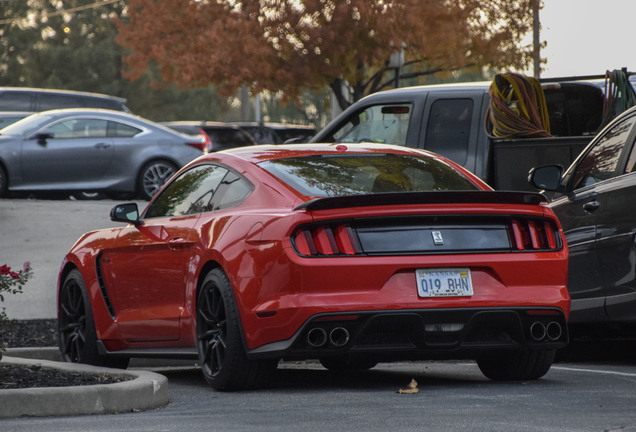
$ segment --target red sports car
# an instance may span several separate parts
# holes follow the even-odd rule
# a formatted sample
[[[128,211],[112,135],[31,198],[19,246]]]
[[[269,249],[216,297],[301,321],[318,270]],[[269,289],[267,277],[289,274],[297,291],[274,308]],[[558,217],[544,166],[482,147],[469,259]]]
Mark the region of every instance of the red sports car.
[[[318,359],[327,369],[369,369],[379,361],[463,358],[475,359],[483,373],[491,379],[537,379],[549,371],[556,349],[566,345],[570,301],[566,285],[568,252],[559,223],[541,194],[495,191],[453,162],[426,151],[376,144],[315,144],[247,147],[202,156],[179,171],[140,213],[135,202],[115,206],[110,217],[127,225],[86,233],[65,257],[59,278],[58,309],[60,349],[66,361],[125,367],[130,356],[198,357],[205,379],[217,390],[243,389],[259,385],[280,359]]]

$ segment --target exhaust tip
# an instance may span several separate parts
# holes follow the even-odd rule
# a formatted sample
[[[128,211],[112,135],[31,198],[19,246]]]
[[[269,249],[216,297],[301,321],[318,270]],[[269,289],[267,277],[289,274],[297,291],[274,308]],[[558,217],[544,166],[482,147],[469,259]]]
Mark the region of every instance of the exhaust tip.
[[[536,341],[542,341],[546,336],[546,331],[547,333],[546,326],[542,323],[537,321],[532,324],[530,328],[530,334],[532,338]]]
[[[337,347],[341,347],[347,344],[349,340],[349,334],[348,330],[342,327],[336,327],[330,332],[329,336],[329,340],[333,345]]]
[[[325,330],[321,328],[317,327],[310,330],[307,335],[307,343],[311,346],[317,348],[321,347],[325,345],[327,341],[327,334]]]
[[[548,324],[546,328],[546,332],[547,336],[550,340],[555,341],[561,338],[563,331],[561,324],[555,321],[553,321]]]

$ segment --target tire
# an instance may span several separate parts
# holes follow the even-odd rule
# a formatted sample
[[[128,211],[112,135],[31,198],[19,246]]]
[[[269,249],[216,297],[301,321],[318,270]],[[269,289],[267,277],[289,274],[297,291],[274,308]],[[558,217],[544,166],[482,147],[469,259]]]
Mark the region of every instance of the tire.
[[[275,369],[277,361],[261,360],[251,360],[247,357],[241,334],[241,326],[237,307],[229,280],[223,271],[217,268],[207,274],[200,289],[197,301],[197,323],[196,327],[198,355],[204,377],[207,383],[215,389],[223,391],[252,389],[262,385],[267,376]]]
[[[556,350],[546,350],[529,350],[502,352],[498,352],[478,359],[477,363],[480,369],[485,376],[492,380],[502,381],[523,380],[532,380],[541,378],[548,372],[555,358]]]
[[[72,195],[75,199],[83,201],[88,200],[102,200],[106,198],[106,197],[107,196],[102,193],[98,192],[83,191],[81,192],[74,192]]]
[[[319,360],[322,366],[331,371],[336,372],[347,372],[367,370],[371,369],[376,366],[378,362],[372,359],[357,358],[357,359],[347,356],[342,357],[334,357],[324,358]]]
[[[167,181],[171,177],[176,173],[177,168],[173,163],[163,160],[156,160],[148,163],[141,169],[138,178],[137,190],[138,194],[142,199],[149,200],[154,196]]]
[[[0,197],[4,197],[7,195],[8,187],[8,177],[6,172],[4,168],[0,165]]]
[[[99,355],[97,347],[97,337],[91,309],[84,281],[79,271],[75,268],[66,277],[60,291],[58,302],[58,341],[63,360],[67,362],[84,363],[99,366],[122,368],[126,368],[129,362],[129,358],[123,357],[108,357]]]

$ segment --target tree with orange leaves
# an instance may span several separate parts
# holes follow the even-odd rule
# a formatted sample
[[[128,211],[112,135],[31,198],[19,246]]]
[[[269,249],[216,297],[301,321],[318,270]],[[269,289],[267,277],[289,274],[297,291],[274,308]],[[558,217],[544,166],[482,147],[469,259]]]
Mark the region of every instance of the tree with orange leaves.
[[[184,88],[215,84],[223,94],[230,94],[244,84],[256,93],[263,90],[282,91],[287,98],[295,99],[302,88],[317,89],[331,86],[343,107],[365,95],[383,88],[394,79],[388,63],[390,56],[402,50],[411,75],[465,68],[491,67],[496,69],[528,66],[533,48],[521,45],[532,24],[532,0],[194,0],[128,0],[127,14],[116,21],[119,43],[131,51],[125,58],[127,76],[135,80],[153,63],[157,64],[164,81]],[[342,82],[349,83],[350,95],[342,96]]]

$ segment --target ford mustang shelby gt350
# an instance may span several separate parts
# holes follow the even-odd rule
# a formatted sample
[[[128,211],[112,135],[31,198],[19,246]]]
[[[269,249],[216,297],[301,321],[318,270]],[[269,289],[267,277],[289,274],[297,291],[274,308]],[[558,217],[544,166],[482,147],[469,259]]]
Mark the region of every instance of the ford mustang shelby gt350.
[[[568,253],[561,227],[541,194],[493,191],[478,178],[447,159],[425,151],[380,144],[315,144],[245,147],[202,156],[179,171],[140,213],[136,203],[117,204],[110,217],[127,225],[86,233],[66,255],[59,278],[58,311],[60,349],[66,361],[125,367],[130,356],[198,357],[206,381],[218,390],[244,389],[259,385],[281,359],[317,359],[328,369],[367,369],[381,361],[472,358],[490,379],[537,379],[549,371],[556,350],[566,344],[570,300],[566,286]]]

